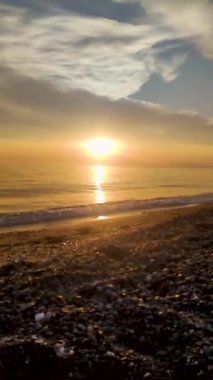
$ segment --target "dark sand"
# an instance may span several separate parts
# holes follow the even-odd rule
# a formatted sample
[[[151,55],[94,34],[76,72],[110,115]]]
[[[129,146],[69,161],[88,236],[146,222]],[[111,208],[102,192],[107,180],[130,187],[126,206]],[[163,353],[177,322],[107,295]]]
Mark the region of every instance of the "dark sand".
[[[139,215],[101,221],[34,231],[4,233],[0,235],[0,379],[41,380],[87,379],[116,380],[168,379],[181,380],[188,379],[213,380],[213,301],[212,297],[213,249],[213,204],[187,208],[146,212]]]

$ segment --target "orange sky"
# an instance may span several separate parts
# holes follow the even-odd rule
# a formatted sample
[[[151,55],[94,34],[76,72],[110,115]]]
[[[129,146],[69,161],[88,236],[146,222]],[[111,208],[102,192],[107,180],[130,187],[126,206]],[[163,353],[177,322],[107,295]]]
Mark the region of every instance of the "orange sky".
[[[108,157],[103,158],[93,157],[81,143],[81,139],[75,143],[69,142],[62,140],[53,141],[48,140],[42,142],[29,140],[25,141],[11,140],[0,140],[0,160],[1,164],[60,164],[69,162],[71,164],[95,164],[100,163],[117,165],[172,166],[199,166],[213,167],[213,154],[211,146],[196,145],[190,144],[176,144],[168,145],[167,143],[158,145],[153,143],[133,143],[129,144],[123,141],[117,152]]]

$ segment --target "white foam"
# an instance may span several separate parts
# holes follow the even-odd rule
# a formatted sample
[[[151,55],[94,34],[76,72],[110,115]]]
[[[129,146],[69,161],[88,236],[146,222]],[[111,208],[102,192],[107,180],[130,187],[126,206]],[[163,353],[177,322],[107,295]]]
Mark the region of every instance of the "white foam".
[[[101,204],[85,205],[74,207],[70,207],[37,211],[9,213],[0,214],[0,227],[8,227],[24,225],[33,224],[51,221],[56,221],[66,219],[73,219],[85,217],[95,217],[111,215],[116,213],[157,208],[168,207],[183,206],[198,203],[213,201],[213,193],[209,193],[207,194],[202,194],[191,196],[180,197],[162,198],[143,200],[135,200],[116,202]]]

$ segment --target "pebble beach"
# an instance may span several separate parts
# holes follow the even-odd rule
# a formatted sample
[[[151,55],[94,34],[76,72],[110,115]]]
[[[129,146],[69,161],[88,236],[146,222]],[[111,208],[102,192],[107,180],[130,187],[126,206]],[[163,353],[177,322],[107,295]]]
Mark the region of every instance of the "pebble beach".
[[[213,303],[212,293],[213,253],[213,204],[207,203],[190,207],[147,211],[132,215],[89,222],[80,221],[74,225],[54,226],[47,228],[24,231],[1,232],[0,237],[0,380],[66,379],[139,380],[181,380],[190,379],[211,380],[213,376]]]

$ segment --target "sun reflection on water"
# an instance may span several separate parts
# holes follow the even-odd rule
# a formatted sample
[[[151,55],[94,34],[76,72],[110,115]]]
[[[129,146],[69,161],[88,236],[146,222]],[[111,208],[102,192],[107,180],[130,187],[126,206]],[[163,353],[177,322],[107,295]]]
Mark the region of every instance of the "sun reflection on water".
[[[100,221],[108,219],[108,216],[104,215],[101,215],[96,218],[96,219]]]
[[[97,165],[96,167],[95,165],[95,170],[94,175],[96,190],[95,188],[96,203],[104,203],[105,201],[105,197],[103,189],[103,183],[105,175],[105,171],[106,171],[104,166],[102,165]]]

